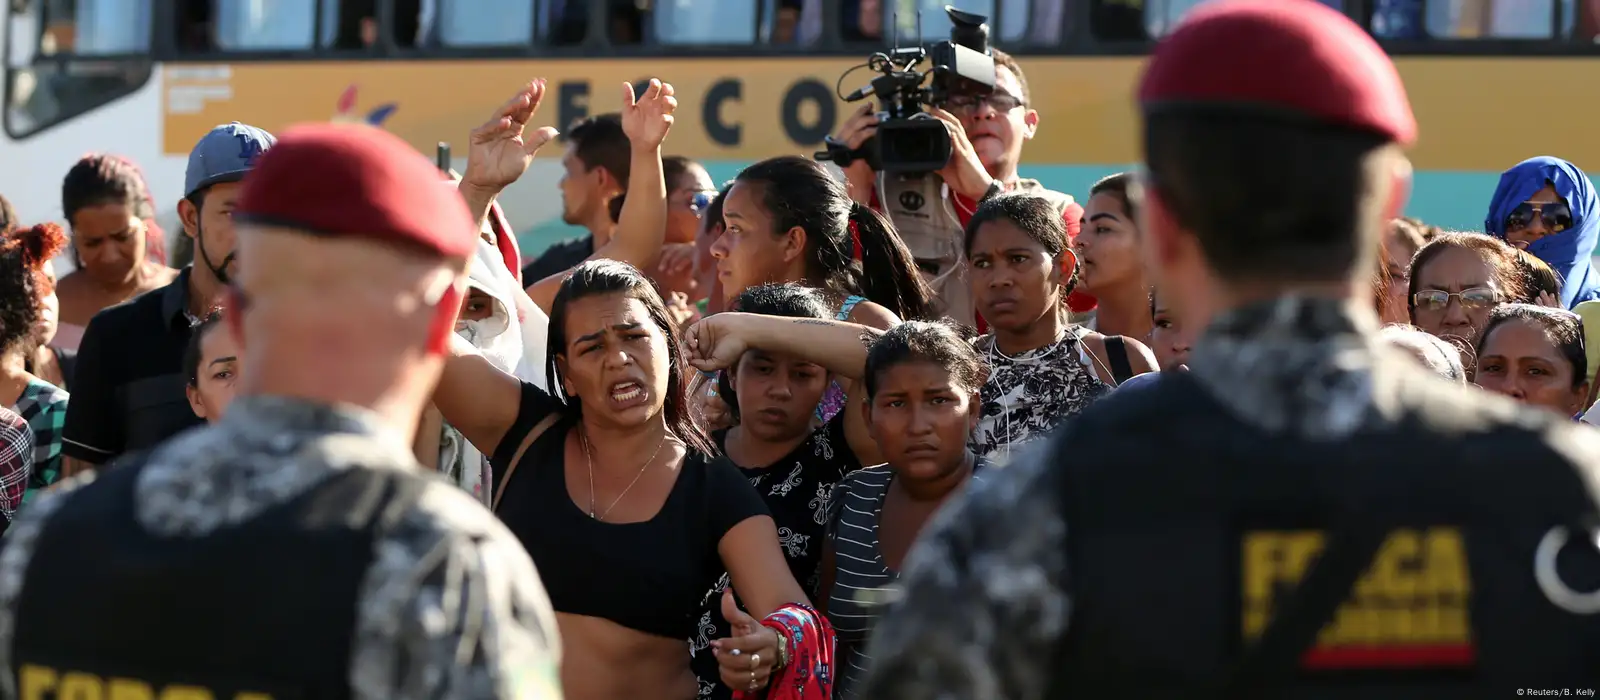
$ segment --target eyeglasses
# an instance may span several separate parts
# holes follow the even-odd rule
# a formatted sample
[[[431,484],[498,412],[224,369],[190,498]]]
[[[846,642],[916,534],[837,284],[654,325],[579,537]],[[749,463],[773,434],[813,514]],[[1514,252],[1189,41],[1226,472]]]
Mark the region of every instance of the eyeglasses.
[[[1570,227],[1573,221],[1572,211],[1566,203],[1557,201],[1545,203],[1531,202],[1524,202],[1513,209],[1506,219],[1506,231],[1515,231],[1527,228],[1537,218],[1541,221],[1545,229],[1551,233],[1560,232]]]
[[[945,107],[957,115],[969,115],[975,111],[979,104],[986,104],[999,113],[1005,113],[1022,106],[1026,104],[1022,99],[1003,92],[995,92],[985,96],[957,95],[949,97],[945,102]]]
[[[1457,299],[1463,308],[1478,310],[1489,308],[1499,302],[1498,293],[1492,289],[1485,287],[1467,288],[1456,294],[1442,290],[1423,290],[1416,293],[1413,298],[1416,307],[1423,310],[1438,311],[1447,308],[1452,298]]]

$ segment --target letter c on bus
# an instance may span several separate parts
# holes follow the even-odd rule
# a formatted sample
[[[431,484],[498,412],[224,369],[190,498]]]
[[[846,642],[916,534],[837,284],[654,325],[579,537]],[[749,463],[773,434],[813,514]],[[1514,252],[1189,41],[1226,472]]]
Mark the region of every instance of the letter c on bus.
[[[1557,556],[1570,537],[1566,527],[1557,526],[1550,529],[1540,541],[1535,554],[1534,573],[1537,584],[1550,602],[1565,611],[1580,615],[1590,615],[1600,612],[1600,590],[1581,594],[1567,586],[1557,569]]]
[[[709,139],[720,146],[737,147],[742,135],[742,127],[738,121],[728,122],[723,120],[723,105],[730,101],[742,101],[742,82],[735,78],[725,78],[716,82],[708,89],[702,108],[702,119]]]

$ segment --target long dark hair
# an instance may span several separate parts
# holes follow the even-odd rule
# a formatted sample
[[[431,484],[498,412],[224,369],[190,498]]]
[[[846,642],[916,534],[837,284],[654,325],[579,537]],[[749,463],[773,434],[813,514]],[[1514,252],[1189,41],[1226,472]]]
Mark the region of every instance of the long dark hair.
[[[164,231],[156,224],[156,209],[146,181],[136,164],[127,158],[107,153],[91,153],[78,160],[62,179],[61,204],[64,217],[70,226],[76,213],[86,208],[108,204],[123,204],[129,207],[132,214],[146,223],[146,258],[166,263]],[[82,265],[74,246],[71,250],[74,263]]]
[[[843,185],[817,162],[796,156],[782,156],[758,162],[742,171],[735,181],[761,185],[762,204],[772,217],[774,236],[797,226],[806,232],[807,279],[817,286],[839,295],[858,294],[885,307],[904,320],[933,317],[932,294],[912,256],[886,217],[851,200]]]
[[[832,316],[817,290],[794,283],[763,284],[748,288],[737,297],[730,311],[780,317],[826,319]],[[731,378],[737,368],[736,364],[719,373],[718,390],[722,397],[729,413],[736,423],[740,420],[737,394]]]
[[[650,317],[666,338],[668,357],[667,391],[663,410],[668,430],[692,450],[708,455],[716,453],[716,447],[694,423],[690,415],[687,387],[684,377],[686,362],[682,355],[680,334],[676,325],[670,319],[663,300],[650,280],[632,266],[618,261],[600,259],[587,261],[577,266],[559,288],[551,307],[547,336],[547,352],[549,356],[547,388],[552,396],[564,397],[569,407],[579,416],[582,412],[581,399],[564,393],[559,367],[555,360],[558,354],[564,355],[566,350],[565,322],[569,305],[576,300],[599,295],[618,294],[641,301]]]

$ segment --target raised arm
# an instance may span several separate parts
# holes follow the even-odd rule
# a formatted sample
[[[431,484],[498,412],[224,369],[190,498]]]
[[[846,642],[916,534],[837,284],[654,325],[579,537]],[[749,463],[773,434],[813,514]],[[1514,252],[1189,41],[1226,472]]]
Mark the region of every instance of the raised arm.
[[[829,320],[767,316],[747,313],[724,312],[699,321],[689,329],[685,343],[689,351],[689,361],[696,368],[705,371],[716,371],[731,366],[747,349],[754,348],[794,355],[824,367],[835,374],[851,380],[859,379],[864,372],[868,348],[883,334],[881,330],[853,323]]]
[[[472,131],[469,140],[468,162],[458,186],[480,231],[484,228],[492,204],[504,188],[518,179],[527,170],[538,150],[558,137],[558,130],[552,127],[542,127],[527,133],[527,128],[544,96],[546,81],[541,78],[528,83],[490,116],[489,120]]]
[[[589,259],[610,259],[625,262],[641,270],[651,269],[660,255],[664,243],[667,218],[667,193],[661,158],[661,146],[672,126],[677,103],[672,85],[653,79],[648,89],[636,98],[631,84],[623,85],[622,127],[631,145],[631,161],[625,199],[615,233],[607,244],[597,249]],[[548,312],[556,294],[570,271],[563,271],[532,284],[527,290],[533,301]]]
[[[479,354],[469,342],[457,335],[452,335],[450,347],[441,376],[433,396],[433,404],[445,420],[456,429],[483,454],[493,454],[508,430],[515,424],[521,405],[521,382],[514,376],[501,371]]]

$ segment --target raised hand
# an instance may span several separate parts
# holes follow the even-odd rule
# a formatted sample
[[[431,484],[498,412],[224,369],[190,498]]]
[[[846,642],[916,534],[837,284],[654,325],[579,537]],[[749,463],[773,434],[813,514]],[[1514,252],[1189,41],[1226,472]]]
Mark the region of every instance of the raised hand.
[[[655,149],[662,144],[674,121],[673,114],[677,105],[672,86],[657,79],[652,79],[643,94],[636,97],[632,85],[624,82],[623,93],[622,126],[634,149]]]
[[[741,357],[748,348],[748,343],[739,331],[740,314],[722,313],[712,315],[693,324],[686,333],[684,343],[688,363],[696,369],[707,372],[728,368]]]
[[[463,185],[496,192],[516,181],[528,168],[539,149],[556,138],[559,133],[554,127],[541,127],[530,133],[525,132],[545,94],[546,84],[545,79],[536,79],[514,95],[491,116],[489,120],[471,132],[466,171],[462,176]]]

